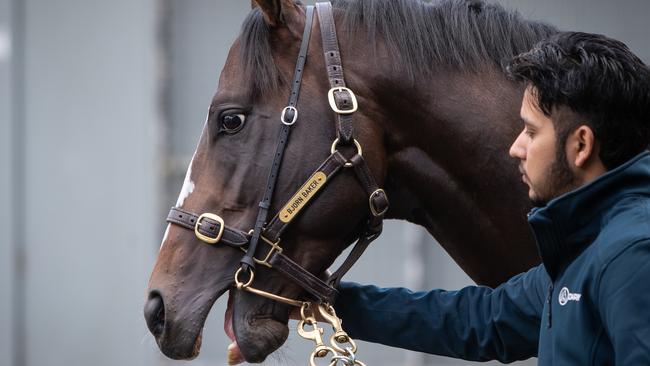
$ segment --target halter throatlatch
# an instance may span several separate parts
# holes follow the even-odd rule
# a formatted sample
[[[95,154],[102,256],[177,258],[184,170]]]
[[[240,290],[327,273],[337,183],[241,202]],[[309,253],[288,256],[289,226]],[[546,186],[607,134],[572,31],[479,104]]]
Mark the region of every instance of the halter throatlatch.
[[[315,366],[315,359],[332,354],[330,366],[335,366],[340,362],[344,365],[365,365],[355,358],[356,344],[342,329],[341,322],[331,306],[337,294],[336,288],[343,276],[359,258],[370,243],[380,235],[384,216],[388,209],[388,199],[385,191],[378,186],[363,157],[362,146],[354,137],[353,114],[358,110],[358,101],[353,91],[346,86],[331,5],[327,2],[315,4],[319,19],[324,54],[330,88],[327,102],[334,113],[337,137],[333,142],[329,156],[276,214],[271,220],[267,222],[279,171],[292,127],[298,120],[298,100],[314,18],[314,6],[307,6],[305,25],[288,104],[282,111],[280,116],[281,128],[275,153],[254,227],[248,233],[228,227],[220,216],[210,213],[198,215],[175,207],[170,210],[167,221],[194,231],[198,239],[209,244],[222,244],[240,249],[245,253],[235,274],[236,288],[276,301],[301,308],[302,319],[299,323],[298,332],[302,337],[314,341],[316,345],[310,359],[310,364]],[[351,169],[368,196],[369,214],[366,226],[354,247],[341,266],[325,282],[302,267],[284,254],[280,242],[280,237],[290,224],[340,171]],[[322,337],[324,330],[319,328],[309,302],[292,299],[253,288],[256,264],[276,269],[307,292],[319,303],[318,312],[332,327],[334,333],[330,339],[330,347],[324,344]],[[260,241],[269,247],[262,259],[256,257]],[[338,149],[343,146],[347,147],[345,157]],[[354,151],[354,155],[348,156],[350,151]]]

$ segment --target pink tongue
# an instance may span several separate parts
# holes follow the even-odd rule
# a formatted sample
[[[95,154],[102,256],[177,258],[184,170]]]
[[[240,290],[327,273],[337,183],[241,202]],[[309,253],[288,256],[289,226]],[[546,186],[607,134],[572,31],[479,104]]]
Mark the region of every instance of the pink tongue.
[[[225,313],[224,324],[224,330],[226,334],[233,342],[228,346],[228,365],[236,365],[245,361],[235,338],[232,321],[232,297],[229,292],[229,297],[228,302],[227,309]]]
[[[224,330],[227,336],[234,342],[236,342],[236,339],[234,333],[232,321],[232,297],[229,292],[227,307],[224,318]]]

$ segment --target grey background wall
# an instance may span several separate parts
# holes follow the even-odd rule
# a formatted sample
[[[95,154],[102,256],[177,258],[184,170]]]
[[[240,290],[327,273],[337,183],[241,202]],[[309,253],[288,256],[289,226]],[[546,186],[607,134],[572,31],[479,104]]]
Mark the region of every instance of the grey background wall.
[[[151,364],[154,353],[142,347],[144,332],[140,311],[148,274],[155,253],[160,195],[160,124],[157,87],[157,1],[73,1],[3,0],[0,15],[1,27],[9,36],[11,45],[0,65],[2,100],[0,179],[2,183],[1,266],[2,275],[0,327],[0,365],[134,365]]]
[[[174,202],[197,139],[228,48],[251,4],[247,0],[115,0],[110,2],[93,0],[0,0],[0,202],[3,208],[0,212],[0,366],[73,365],[186,365],[163,358],[145,327],[141,311],[148,276],[160,243],[165,210]],[[382,237],[351,272],[348,279],[387,286],[408,286],[415,289],[461,287],[471,282],[424,232],[412,226],[391,221]],[[646,20],[650,5],[646,0],[501,0],[502,4],[521,10],[529,18],[546,20],[563,28],[604,33],[624,41],[646,61],[650,61],[649,30]],[[360,345],[362,359],[369,365],[464,365],[470,363],[365,344]],[[219,301],[207,321],[202,355],[189,365],[225,364],[226,339],[222,330],[224,301]],[[293,333],[288,344],[268,364],[305,365],[309,347]],[[392,271],[377,271],[390,265]]]
[[[0,169],[0,202],[8,208],[13,208],[12,195],[13,190],[12,183],[12,173],[7,171],[12,165],[12,149],[11,107],[12,103],[10,87],[11,75],[9,71],[9,63],[10,53],[9,49],[11,4],[7,1],[0,1]],[[13,226],[4,224],[0,229],[0,365],[9,365],[11,361],[12,349],[14,348],[12,322],[13,308],[14,266],[12,241],[13,237]],[[7,209],[2,209],[0,213],[0,222],[7,223],[11,215]]]

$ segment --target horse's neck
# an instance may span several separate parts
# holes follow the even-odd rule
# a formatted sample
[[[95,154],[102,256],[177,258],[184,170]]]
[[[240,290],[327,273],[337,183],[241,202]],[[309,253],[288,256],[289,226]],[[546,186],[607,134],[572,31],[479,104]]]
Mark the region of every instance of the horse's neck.
[[[419,185],[410,188],[420,198],[428,193],[430,185],[445,185],[454,184],[458,191],[474,192],[474,198],[482,198],[477,190],[488,183],[485,178],[491,179],[494,171],[502,171],[501,178],[511,184],[516,177],[516,162],[508,156],[508,148],[520,128],[519,117],[519,107],[521,100],[521,90],[499,73],[495,72],[478,75],[468,75],[441,72],[431,80],[420,82],[413,88],[407,88],[401,93],[392,93],[385,103],[391,103],[387,109],[391,117],[386,120],[391,149],[389,173],[391,179],[400,179],[403,173],[413,177],[420,176]],[[439,211],[439,204],[423,209]],[[398,170],[401,174],[390,174]],[[411,182],[404,182],[409,187]],[[391,87],[393,91],[399,89]]]
[[[388,176],[386,184],[391,200],[392,207],[389,215],[393,218],[404,219],[425,226],[470,276],[478,282],[493,285],[529,267],[537,261],[536,252],[525,222],[525,213],[528,208],[526,193],[517,173],[516,162],[508,156],[508,148],[520,127],[519,112],[522,90],[497,71],[493,71],[474,75],[440,72],[430,80],[421,80],[413,89],[409,88],[395,94],[399,88],[397,84],[391,87],[392,94],[387,94],[388,114],[385,131],[399,131],[388,134],[390,143]]]

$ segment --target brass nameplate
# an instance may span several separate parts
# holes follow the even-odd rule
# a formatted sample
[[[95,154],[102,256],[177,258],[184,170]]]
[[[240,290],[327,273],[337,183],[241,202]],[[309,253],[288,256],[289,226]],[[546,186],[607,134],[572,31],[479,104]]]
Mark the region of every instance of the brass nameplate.
[[[308,180],[288,202],[280,211],[279,216],[280,221],[286,223],[290,222],[318,191],[323,187],[327,177],[323,172],[317,172],[312,176]]]

